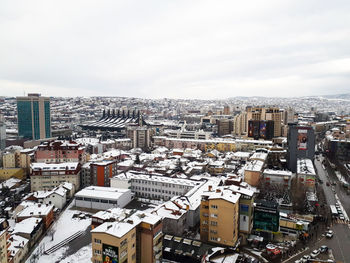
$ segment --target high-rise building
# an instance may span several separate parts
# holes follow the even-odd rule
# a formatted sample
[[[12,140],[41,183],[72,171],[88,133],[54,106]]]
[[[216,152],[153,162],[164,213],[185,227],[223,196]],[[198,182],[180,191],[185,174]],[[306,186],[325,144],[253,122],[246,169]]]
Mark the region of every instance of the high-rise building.
[[[221,136],[231,134],[234,129],[233,128],[233,124],[234,124],[233,120],[229,119],[221,119],[217,120],[218,131],[218,135]]]
[[[309,126],[299,126],[295,124],[289,124],[288,135],[287,140],[288,138],[288,146],[287,157],[288,165],[289,169],[293,172],[297,172],[297,159],[303,158],[312,159],[314,158],[315,150],[315,136],[313,128]]]
[[[28,97],[17,97],[17,103],[18,125],[18,135],[24,138],[36,140],[38,139],[51,138],[51,130],[50,107],[50,98],[46,97],[41,97],[40,94],[28,94]]]
[[[4,116],[0,114],[0,150],[4,150],[6,146],[6,127],[5,122],[3,117]]]
[[[230,107],[227,105],[224,106],[223,114],[226,115],[230,115]]]

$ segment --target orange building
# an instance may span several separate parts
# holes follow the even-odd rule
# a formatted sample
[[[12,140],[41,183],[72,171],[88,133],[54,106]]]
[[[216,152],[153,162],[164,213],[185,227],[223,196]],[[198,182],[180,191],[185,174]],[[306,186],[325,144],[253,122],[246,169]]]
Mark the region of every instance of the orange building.
[[[98,186],[106,186],[106,187],[110,186],[110,178],[117,174],[117,161],[113,160],[109,161],[105,161],[94,163],[91,164],[90,169],[91,174],[92,184]]]

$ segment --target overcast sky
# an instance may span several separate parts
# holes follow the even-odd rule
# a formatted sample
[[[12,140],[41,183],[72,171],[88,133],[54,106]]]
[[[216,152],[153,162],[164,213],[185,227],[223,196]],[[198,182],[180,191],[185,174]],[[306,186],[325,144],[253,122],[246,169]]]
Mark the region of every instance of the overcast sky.
[[[350,1],[291,0],[209,1],[175,0],[97,1],[83,0],[32,1],[0,0],[0,96],[15,96],[30,92],[39,92],[46,96],[120,96],[154,98],[225,98],[235,96],[299,96],[350,92]]]

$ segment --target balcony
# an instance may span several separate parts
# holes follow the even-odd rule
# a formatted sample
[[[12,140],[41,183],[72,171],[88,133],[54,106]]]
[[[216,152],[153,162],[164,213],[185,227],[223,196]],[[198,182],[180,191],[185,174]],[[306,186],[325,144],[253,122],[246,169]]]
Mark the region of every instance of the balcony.
[[[155,252],[157,253],[162,250],[162,242],[159,242],[157,245],[153,246],[154,253]]]

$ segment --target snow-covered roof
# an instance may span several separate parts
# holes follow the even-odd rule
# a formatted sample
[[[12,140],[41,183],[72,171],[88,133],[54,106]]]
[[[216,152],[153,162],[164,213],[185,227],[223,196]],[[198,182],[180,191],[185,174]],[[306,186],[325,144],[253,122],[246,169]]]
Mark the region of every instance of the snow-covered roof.
[[[11,257],[14,257],[19,251],[20,250],[24,248],[27,244],[29,240],[21,236],[17,235],[11,235],[10,240],[10,245],[8,249],[10,252]]]
[[[11,189],[13,187],[17,184],[21,182],[21,180],[16,178],[9,178],[11,179],[7,179],[6,181],[0,183],[0,189],[4,188],[2,187],[7,187]]]
[[[310,159],[302,158],[297,160],[297,173],[300,174],[312,175],[316,175],[314,167],[312,161]]]
[[[124,173],[122,173],[113,177],[113,178],[117,178],[121,180],[133,180],[137,179],[140,180],[144,180],[158,182],[174,184],[192,186],[194,187],[200,183],[191,180],[185,179],[173,178],[162,176],[158,176],[142,174],[135,174],[128,172]]]
[[[279,170],[269,169],[265,169],[263,173],[264,174],[272,175],[287,176],[291,177],[292,176],[292,172],[287,170]]]
[[[26,207],[21,211],[17,214],[17,217],[24,217],[37,216],[41,216],[48,215],[54,207],[53,206],[53,205],[44,204],[32,203],[32,204]]]
[[[118,200],[124,193],[132,191],[129,189],[125,189],[108,187],[94,186],[89,186],[76,193],[75,197],[86,197],[102,199],[109,200]]]
[[[237,193],[233,193],[233,192],[227,189],[217,188],[217,190],[210,192],[206,192],[205,195],[209,197],[207,198],[211,200],[216,199],[221,199],[225,200],[234,204],[238,201],[241,195],[242,194]]]
[[[249,158],[252,160],[260,160],[265,161],[267,158],[268,154],[263,152],[256,152]]]
[[[68,170],[75,171],[77,168],[79,164],[78,162],[66,162],[57,164],[53,163],[51,164],[41,163],[33,163],[31,164],[31,168],[35,171],[41,170],[46,171],[44,170],[51,171]]]
[[[16,223],[13,229],[12,234],[20,233],[31,234],[33,231],[42,220],[41,218],[30,217],[30,218],[25,219],[18,223]]]
[[[253,160],[249,162],[248,161],[244,168],[245,170],[252,171],[262,171],[262,170],[264,163],[263,161],[259,160]]]

